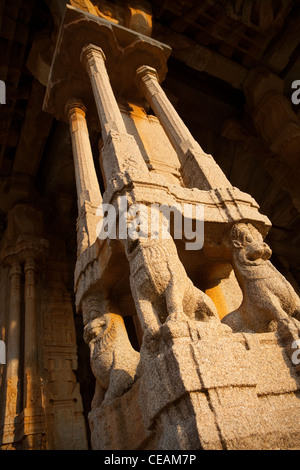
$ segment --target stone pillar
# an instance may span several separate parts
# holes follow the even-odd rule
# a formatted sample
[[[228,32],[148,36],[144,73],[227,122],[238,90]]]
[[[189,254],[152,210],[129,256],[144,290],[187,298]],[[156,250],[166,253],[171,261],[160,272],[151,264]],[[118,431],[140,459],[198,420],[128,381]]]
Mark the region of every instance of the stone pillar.
[[[25,264],[25,333],[24,337],[25,341],[24,348],[24,427],[25,443],[24,447],[30,449],[42,449],[44,443],[43,435],[46,434],[44,411],[42,405],[41,382],[38,365],[39,361],[38,353],[37,332],[36,289],[36,262],[33,258],[27,257]]]
[[[22,270],[18,261],[14,261],[11,267],[10,274],[10,306],[8,328],[7,351],[6,364],[7,362],[6,381],[6,405],[4,427],[4,435],[2,441],[2,445],[11,444],[14,440],[15,419],[20,411],[20,378],[19,374],[20,348],[21,293],[21,284]]]
[[[193,187],[204,190],[208,190],[222,187],[230,189],[231,185],[220,168],[214,160],[212,156],[205,153],[190,132],[170,102],[160,85],[158,79],[158,74],[154,68],[147,66],[141,66],[136,73],[138,86],[140,87],[163,127],[178,155],[181,165],[181,170],[184,183],[189,187]]]
[[[84,47],[80,58],[85,66],[90,78],[94,95],[102,131],[102,136],[104,143],[111,131],[126,134],[126,128],[121,113],[119,109],[113,92],[110,83],[105,64],[106,58],[101,48],[91,44]]]
[[[117,102],[114,95],[106,68],[105,63],[105,56],[102,49],[92,44],[88,44],[82,50],[81,57],[81,61],[86,69],[90,78],[99,118],[101,126],[103,143],[102,154],[102,166],[105,178],[107,183],[119,173],[129,172],[133,169],[147,176],[149,171],[134,137],[128,134]]]
[[[248,110],[251,114],[256,130],[262,138],[264,142],[272,152],[278,155],[281,159],[289,164],[299,168],[300,128],[300,122],[298,117],[291,107],[291,102],[288,98],[284,96],[284,83],[282,79],[267,70],[253,70],[244,84],[244,89]]]
[[[73,153],[78,201],[78,210],[80,211],[83,203],[87,201],[96,206],[100,204],[102,200],[97,177],[94,165],[88,130],[86,120],[86,109],[82,102],[75,99],[68,102],[66,109],[67,114],[69,119]]]
[[[21,284],[22,270],[18,261],[15,261],[10,270],[10,303],[9,326],[8,333],[7,356],[7,379],[10,379],[16,386],[16,392],[19,379],[20,342],[21,298]],[[17,400],[17,392],[15,398],[13,405],[16,412],[15,415],[19,410]],[[12,404],[12,393],[10,396],[10,401]]]
[[[36,371],[38,359],[37,348],[36,302],[36,282],[35,278],[36,264],[33,258],[27,258],[25,265],[25,353],[24,357],[25,363],[25,375],[30,377],[34,375]],[[25,407],[27,407],[29,403],[31,390],[27,390],[27,395],[25,395]]]
[[[80,100],[73,99],[67,103],[66,112],[69,119],[73,153],[78,203],[78,217],[77,228],[78,254],[82,253],[89,246],[93,244],[96,239],[96,211],[102,200],[97,177],[95,169],[86,120],[86,108]]]
[[[299,152],[300,154],[300,122],[299,117],[292,109],[291,102],[284,94],[284,81],[279,77],[268,70],[260,69],[251,71],[244,85],[244,91],[246,99],[247,112],[251,115],[256,130],[266,147],[270,150],[272,159],[268,153],[264,166],[277,183],[290,193],[295,208],[300,212],[300,193],[299,189],[300,169]]]

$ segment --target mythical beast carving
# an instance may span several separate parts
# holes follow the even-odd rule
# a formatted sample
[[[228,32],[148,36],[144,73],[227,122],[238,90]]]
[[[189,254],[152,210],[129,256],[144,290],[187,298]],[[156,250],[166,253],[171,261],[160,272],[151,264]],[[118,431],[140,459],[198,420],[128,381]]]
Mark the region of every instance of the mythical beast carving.
[[[143,330],[151,335],[157,333],[161,325],[166,321],[172,320],[176,321],[197,320],[203,321],[214,320],[220,322],[217,310],[211,299],[204,293],[193,285],[186,272],[178,256],[177,250],[173,238],[163,240],[146,240],[140,239],[131,253],[127,253],[130,265],[130,279],[132,291]]]
[[[300,318],[300,300],[290,283],[282,276],[269,260],[272,253],[268,245],[264,243],[261,235],[255,227],[250,224],[239,223],[233,226],[230,235],[230,241],[232,253],[232,265],[237,279],[243,293],[243,300],[241,305],[236,311],[232,312],[223,318],[221,321],[231,327],[233,331],[244,331],[265,332],[275,330],[279,322],[286,322],[289,317],[294,316],[298,321]]]
[[[84,340],[89,344],[90,352],[91,367],[96,379],[96,387],[94,397],[92,401],[92,409],[96,408],[104,401],[122,396],[127,389],[131,387],[136,377],[136,372],[140,357],[139,353],[133,349],[129,340],[124,322],[120,314],[106,313],[91,320],[87,323],[84,329]]]

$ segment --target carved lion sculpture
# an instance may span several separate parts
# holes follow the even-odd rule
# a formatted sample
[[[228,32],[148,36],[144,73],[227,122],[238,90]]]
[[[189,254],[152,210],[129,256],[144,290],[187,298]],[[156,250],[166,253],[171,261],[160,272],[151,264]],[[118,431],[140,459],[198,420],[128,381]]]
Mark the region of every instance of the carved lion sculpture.
[[[241,305],[236,311],[232,312],[223,318],[221,321],[231,327],[233,331],[245,331],[264,332],[276,330],[278,322],[286,321],[287,318],[294,316],[297,320],[300,319],[300,300],[290,283],[276,269],[269,260],[272,252],[268,245],[263,242],[263,238],[256,228],[249,224],[240,223],[233,226],[230,235],[230,240],[232,252],[232,265],[237,279],[243,293],[243,300]]]
[[[170,238],[166,240],[140,240],[131,253],[127,254],[130,265],[130,281],[132,291],[143,330],[149,335],[157,333],[161,325],[166,321],[172,320],[177,321],[184,321],[188,319],[204,321],[213,320],[220,322],[215,305],[207,295],[193,285],[180,261],[174,241]]]
[[[122,396],[127,389],[130,388],[135,380],[137,368],[140,357],[139,353],[133,349],[129,340],[123,319],[120,315],[107,313],[88,322],[84,329],[84,341],[89,344],[90,352],[91,367],[96,379],[96,385],[95,394],[92,403],[92,409],[96,408],[104,401],[117,397]]]

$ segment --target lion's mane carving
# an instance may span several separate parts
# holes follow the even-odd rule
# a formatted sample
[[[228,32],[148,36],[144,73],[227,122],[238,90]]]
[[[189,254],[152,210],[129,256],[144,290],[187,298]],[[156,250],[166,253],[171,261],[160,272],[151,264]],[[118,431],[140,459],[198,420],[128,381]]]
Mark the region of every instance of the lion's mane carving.
[[[118,397],[123,395],[125,391],[131,387],[135,380],[137,368],[140,357],[139,353],[133,349],[129,340],[123,318],[116,314],[108,313],[95,318],[88,322],[84,329],[84,340],[89,344],[91,367],[96,379],[96,385],[95,394],[92,403],[92,409],[100,405],[104,401]]]
[[[202,321],[214,320],[220,322],[217,310],[212,300],[191,282],[179,258],[174,241],[170,238],[166,240],[140,242],[129,257],[131,275],[130,279],[132,292],[135,300],[143,328],[149,332],[157,332],[163,323],[170,320],[179,321],[195,320]]]

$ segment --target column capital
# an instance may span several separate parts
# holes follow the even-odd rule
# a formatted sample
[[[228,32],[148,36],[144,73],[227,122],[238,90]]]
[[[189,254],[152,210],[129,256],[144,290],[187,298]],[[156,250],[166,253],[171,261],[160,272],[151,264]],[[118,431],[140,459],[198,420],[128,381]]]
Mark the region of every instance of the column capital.
[[[106,57],[102,49],[99,47],[93,44],[86,44],[82,49],[81,53],[80,58],[81,63],[87,68],[88,63],[91,66],[94,62],[96,58],[101,59],[102,59],[103,63],[106,61]]]
[[[22,275],[22,270],[21,265],[17,259],[16,259],[12,261],[11,266],[11,267],[9,275],[10,278],[16,274],[20,276]]]
[[[5,265],[4,266],[13,268],[15,266],[20,266],[21,261],[19,259],[18,253],[14,251],[8,251],[8,252],[3,254],[0,259],[1,264]]]
[[[30,270],[33,271],[37,270],[36,269],[36,262],[34,258],[30,257],[28,257],[25,262],[25,264],[24,269],[25,273]]]
[[[47,239],[33,236],[30,238],[20,236],[18,242],[14,244],[10,244],[4,245],[2,253],[0,253],[0,264],[11,267],[15,266],[22,265],[26,260],[31,258],[42,262],[46,254],[49,247],[49,243]]]
[[[79,112],[84,118],[86,115],[87,110],[84,104],[80,99],[76,98],[71,98],[67,103],[65,107],[65,114],[69,119],[74,112]]]
[[[150,78],[155,79],[158,83],[159,81],[159,77],[157,72],[155,68],[145,65],[143,65],[136,70],[136,80],[138,85],[141,83],[139,82],[145,78],[149,79]]]

